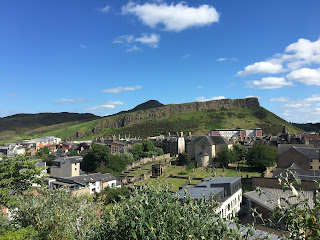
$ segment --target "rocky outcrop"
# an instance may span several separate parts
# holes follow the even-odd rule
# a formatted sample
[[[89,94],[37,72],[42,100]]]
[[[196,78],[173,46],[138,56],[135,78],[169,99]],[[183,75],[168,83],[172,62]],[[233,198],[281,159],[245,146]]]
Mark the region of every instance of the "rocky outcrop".
[[[228,99],[216,100],[204,102],[196,102],[180,104],[173,104],[155,108],[128,113],[122,114],[116,116],[106,117],[98,122],[98,128],[101,127],[118,128],[131,125],[149,121],[161,120],[169,118],[180,113],[187,113],[191,112],[204,111],[216,109],[223,109],[230,110],[234,109],[251,108],[256,108],[260,107],[259,103],[257,98],[247,98],[245,99]]]

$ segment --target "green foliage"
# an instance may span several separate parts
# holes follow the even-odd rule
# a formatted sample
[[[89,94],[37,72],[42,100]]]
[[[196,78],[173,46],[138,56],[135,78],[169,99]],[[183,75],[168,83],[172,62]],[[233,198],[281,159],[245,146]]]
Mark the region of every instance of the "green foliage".
[[[129,165],[132,164],[135,160],[132,153],[122,153],[118,152],[113,154],[113,155],[117,156],[123,159],[124,159],[124,160],[128,166]]]
[[[94,144],[88,152],[84,157],[82,164],[82,169],[85,171],[93,172],[110,173],[117,177],[118,177],[123,170],[125,170],[125,168],[128,163],[127,163],[125,158],[123,158],[118,155],[114,155],[110,153],[109,147],[102,145],[98,145]]]
[[[101,209],[101,203],[93,201],[93,197],[88,195],[75,196],[65,189],[52,190],[44,189],[39,189],[37,197],[33,192],[29,191],[19,197],[17,213],[14,216],[14,222],[22,227],[34,226],[39,235],[40,239],[46,240],[50,239],[54,240],[59,239],[88,239],[92,232],[93,227],[99,226],[100,220],[99,213]]]
[[[297,200],[293,201],[286,201],[287,206],[283,206],[281,202],[273,203],[277,206],[272,213],[272,217],[270,219],[271,224],[278,227],[284,225],[287,229],[290,235],[280,239],[320,239],[320,223],[319,219],[320,211],[320,184],[316,182],[316,189],[314,199],[314,207],[312,208],[308,205],[309,200],[304,197],[305,192],[301,188],[301,180],[295,178],[294,173],[290,172],[283,176],[278,180],[281,184],[284,191],[286,190],[291,192],[291,196],[288,198],[293,198]]]
[[[262,119],[266,118],[268,116],[265,111],[259,110],[260,111],[256,111],[254,114],[257,118]]]
[[[179,165],[189,165],[191,161],[190,159],[190,155],[186,153],[179,153],[178,156],[177,160]]]
[[[108,158],[110,158],[111,155],[109,147],[102,145],[100,145],[94,144],[85,156],[84,155],[83,161],[81,166],[84,171],[88,171],[93,172],[102,162],[106,162]]]
[[[245,159],[248,153],[248,148],[241,144],[234,144],[233,149],[236,155],[237,160],[240,160]]]
[[[71,156],[79,156],[78,152],[75,150],[73,150],[67,153],[69,154],[66,155]]]
[[[97,193],[95,199],[97,199],[101,200],[104,204],[108,204],[114,202],[118,202],[123,198],[128,198],[130,193],[128,188],[124,186],[120,187],[122,188],[110,188],[108,187],[99,193]]]
[[[163,150],[154,146],[151,141],[147,140],[144,140],[143,143],[139,143],[133,144],[132,149],[130,150],[133,155],[135,160],[138,160],[144,157],[151,157],[154,155],[156,156],[163,155]]]
[[[195,170],[195,164],[194,163],[190,163],[186,166],[185,170],[189,172],[193,170],[194,168]]]
[[[143,152],[150,152],[154,151],[154,147],[155,148],[151,141],[147,140],[144,140],[142,144],[143,146]]]
[[[18,155],[14,158],[9,158],[5,156],[0,160],[0,205],[7,206],[14,205],[16,202],[16,197],[23,192],[32,187],[32,184],[42,185],[42,181],[40,177],[41,175],[42,168],[37,167],[36,161],[29,161],[30,157],[27,157],[22,155]]]
[[[54,161],[54,155],[51,154],[49,149],[46,145],[45,147],[40,148],[37,152],[35,156],[36,157],[39,159],[40,159],[46,162],[47,164],[47,165],[51,166],[52,164],[53,159]]]
[[[130,150],[133,155],[135,160],[139,160],[140,158],[144,156],[143,145],[142,143],[135,143],[134,145],[133,143],[131,150]]]
[[[262,170],[268,167],[274,166],[277,156],[277,151],[276,147],[264,145],[255,144],[248,152],[247,157],[247,164],[257,169]]]
[[[219,162],[225,167],[226,165],[227,167],[229,163],[232,163],[236,161],[237,159],[237,158],[236,154],[234,150],[227,148],[229,147],[223,146],[217,154],[217,158],[218,162]]]
[[[132,194],[129,199],[123,202],[114,204],[111,209],[103,214],[103,222],[102,226],[95,230],[96,236],[92,239],[241,239],[240,232],[229,229],[225,223],[215,213],[216,203],[203,199],[195,201],[189,196],[181,203],[176,195],[171,193],[167,187],[162,188],[149,186],[142,189],[134,189]]]

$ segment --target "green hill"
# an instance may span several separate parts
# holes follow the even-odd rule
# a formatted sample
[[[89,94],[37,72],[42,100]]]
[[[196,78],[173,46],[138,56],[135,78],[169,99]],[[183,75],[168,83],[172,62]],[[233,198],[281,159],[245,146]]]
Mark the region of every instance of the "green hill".
[[[140,110],[130,111],[76,124],[74,123],[65,123],[51,126],[48,128],[42,128],[31,131],[29,135],[19,137],[39,137],[47,135],[51,135],[65,139],[79,139],[83,140],[101,136],[111,136],[115,134],[127,135],[144,137],[172,133],[180,132],[196,134],[207,134],[211,129],[240,128],[262,128],[264,134],[279,134],[285,125],[290,133],[299,133],[302,129],[295,127],[276,115],[260,106],[257,98],[247,98],[245,99],[226,99],[203,102],[195,102],[191,103],[163,105],[160,103],[151,102],[156,106],[150,109],[150,101],[139,105]]]
[[[126,112],[100,118],[94,115],[83,115],[83,119],[71,122],[72,118],[68,122],[58,123],[52,119],[55,114],[39,114],[35,117],[39,121],[25,121],[26,125],[16,124],[20,127],[12,131],[11,128],[3,129],[1,133],[8,132],[15,132],[14,137],[2,138],[3,139],[0,143],[26,138],[35,138],[50,135],[66,139],[79,139],[83,140],[101,136],[106,137],[115,134],[127,135],[144,137],[172,133],[180,132],[196,134],[207,134],[211,129],[240,128],[262,128],[264,134],[280,134],[283,126],[286,126],[290,133],[298,133],[302,130],[298,128],[260,106],[257,98],[247,98],[245,99],[226,99],[203,102],[195,102],[191,103],[163,105],[155,101],[151,102],[154,108],[150,108],[150,101],[139,105],[139,108],[134,111],[130,110]],[[38,118],[46,118],[42,123]],[[90,118],[98,118],[94,120],[90,120]]]
[[[18,114],[6,117],[0,118],[0,140],[6,141],[10,139],[11,140],[27,138],[36,134],[41,134],[56,129],[60,129],[63,127],[90,121],[94,119],[98,119],[99,117],[95,115],[87,113],[83,114],[75,113],[61,112],[63,113],[50,113],[28,114]]]

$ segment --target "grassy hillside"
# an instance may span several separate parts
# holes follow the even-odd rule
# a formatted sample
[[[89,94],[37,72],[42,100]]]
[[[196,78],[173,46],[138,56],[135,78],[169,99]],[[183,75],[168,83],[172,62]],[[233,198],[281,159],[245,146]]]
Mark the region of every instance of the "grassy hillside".
[[[0,138],[1,142],[13,141],[39,135],[45,134],[50,131],[67,127],[72,125],[81,123],[93,120],[99,118],[98,116],[88,113],[84,114],[72,113],[62,112],[64,113],[50,113],[28,114],[18,114],[2,118],[0,118]]]
[[[248,107],[239,107],[232,109],[228,109],[222,107],[205,110],[197,110],[193,108],[191,110],[171,111],[173,107],[190,106],[187,104],[185,105],[169,105],[152,109],[120,114],[82,123],[67,123],[54,125],[49,128],[39,129],[34,130],[28,135],[18,136],[23,138],[38,137],[47,135],[51,135],[65,139],[92,139],[92,137],[117,135],[121,134],[122,136],[127,135],[144,137],[157,135],[161,134],[168,135],[169,132],[173,133],[180,132],[196,134],[207,134],[211,129],[240,128],[255,128],[259,127],[263,129],[263,134],[279,134],[285,124],[290,133],[298,133],[302,131],[274,114],[263,108],[258,106]]]

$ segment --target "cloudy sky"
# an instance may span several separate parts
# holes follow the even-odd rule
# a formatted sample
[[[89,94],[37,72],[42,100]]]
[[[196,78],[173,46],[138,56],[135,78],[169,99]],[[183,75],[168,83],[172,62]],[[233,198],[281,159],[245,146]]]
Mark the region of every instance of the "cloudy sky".
[[[204,101],[225,98],[243,98],[257,96],[262,106],[289,121],[296,122],[320,122],[320,0],[299,1],[295,0],[222,0],[210,1],[198,0],[181,2],[154,0],[147,1],[75,0],[62,1],[50,0],[1,0],[0,5],[0,81],[1,85],[0,102],[0,117],[17,113],[58,112],[66,111],[75,112],[90,112],[102,116],[133,108],[138,104],[151,99],[157,100],[165,104]]]

